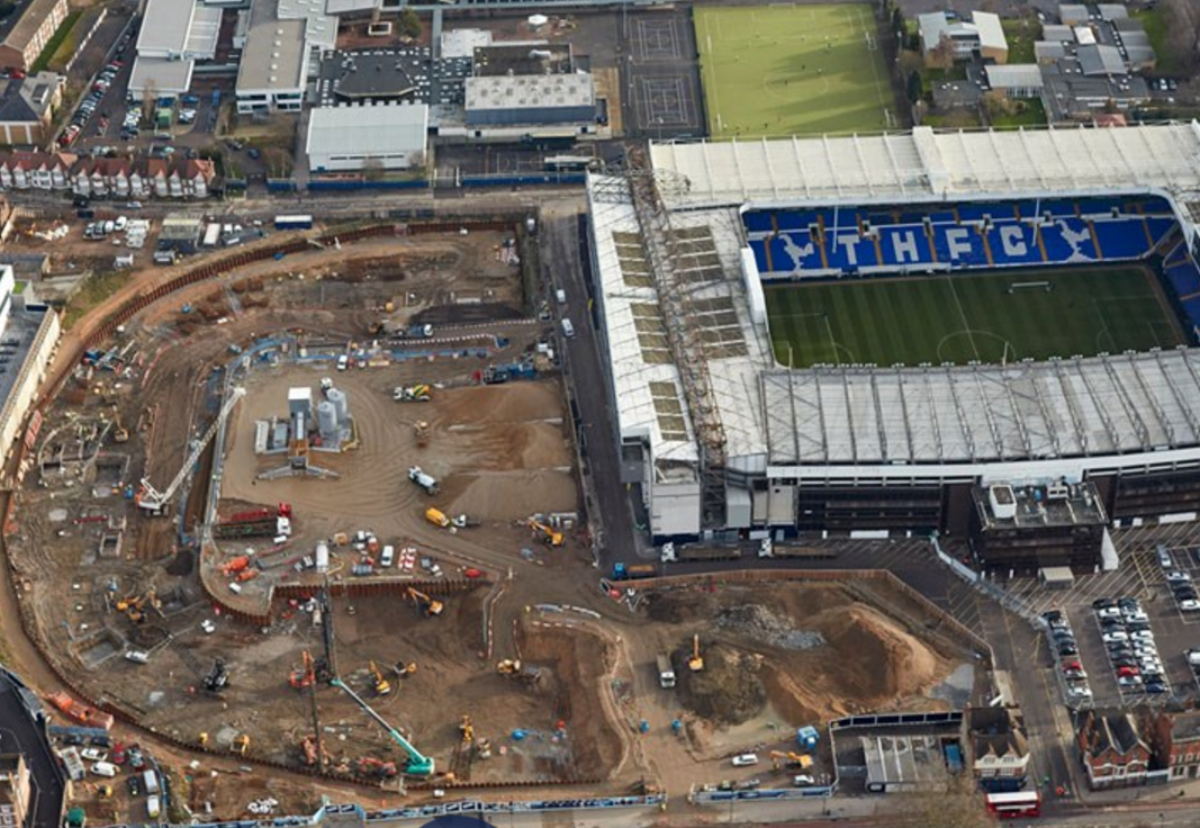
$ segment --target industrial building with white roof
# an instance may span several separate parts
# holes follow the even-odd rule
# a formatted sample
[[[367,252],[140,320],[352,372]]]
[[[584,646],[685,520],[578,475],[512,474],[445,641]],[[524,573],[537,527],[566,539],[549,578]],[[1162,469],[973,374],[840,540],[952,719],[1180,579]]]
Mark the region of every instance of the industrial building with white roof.
[[[590,237],[600,338],[608,353],[624,482],[639,490],[650,515],[650,533],[658,539],[773,532],[968,532],[975,486],[1061,481],[1093,484],[1111,519],[1128,523],[1167,515],[1194,519],[1200,511],[1200,352],[1187,348],[1009,363],[876,368],[866,364],[787,369],[772,354],[760,276],[748,244],[743,213],[762,210],[938,204],[1153,194],[1173,206],[1184,251],[1197,249],[1195,220],[1200,211],[1200,124],[1194,122],[1112,129],[1083,128],[939,133],[927,128],[887,135],[650,145],[650,162],[659,210],[649,212],[627,177],[589,175]]]

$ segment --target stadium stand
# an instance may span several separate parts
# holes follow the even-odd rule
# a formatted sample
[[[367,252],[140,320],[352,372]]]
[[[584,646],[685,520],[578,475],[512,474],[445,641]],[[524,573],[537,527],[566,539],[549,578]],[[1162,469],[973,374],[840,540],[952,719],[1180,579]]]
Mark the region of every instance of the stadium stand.
[[[922,210],[911,205],[896,208],[824,209],[748,212],[742,219],[762,277],[789,279],[902,272],[1139,260],[1148,256],[1176,225],[1168,204],[1160,198],[1110,198],[968,203]]]

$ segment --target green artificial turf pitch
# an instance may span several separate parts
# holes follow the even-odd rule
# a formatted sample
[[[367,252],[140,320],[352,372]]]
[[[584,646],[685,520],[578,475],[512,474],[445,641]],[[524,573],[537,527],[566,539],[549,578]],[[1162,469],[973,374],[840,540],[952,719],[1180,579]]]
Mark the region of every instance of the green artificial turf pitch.
[[[1097,269],[1030,271],[899,278],[878,277],[848,281],[766,286],[765,292],[772,342],[778,363],[803,368],[816,364],[917,365],[923,363],[1011,362],[1026,358],[1040,359],[1175,346],[1186,339],[1154,276],[1144,268],[1127,266]]]
[[[743,137],[872,132],[894,127],[894,101],[871,7],[865,4],[697,8],[693,11],[710,133],[714,137]]]

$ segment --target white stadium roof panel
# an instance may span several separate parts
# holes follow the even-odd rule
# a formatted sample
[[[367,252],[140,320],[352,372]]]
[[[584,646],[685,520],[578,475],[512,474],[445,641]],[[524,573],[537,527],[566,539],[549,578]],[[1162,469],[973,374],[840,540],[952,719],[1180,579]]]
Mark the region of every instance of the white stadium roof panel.
[[[766,205],[932,199],[1070,190],[1078,192],[1157,188],[1174,193],[1200,193],[1200,125],[1194,122],[1113,129],[1075,128],[938,133],[921,126],[909,134],[666,144],[652,144],[653,165],[660,174],[664,198],[670,207],[733,206],[749,202]]]

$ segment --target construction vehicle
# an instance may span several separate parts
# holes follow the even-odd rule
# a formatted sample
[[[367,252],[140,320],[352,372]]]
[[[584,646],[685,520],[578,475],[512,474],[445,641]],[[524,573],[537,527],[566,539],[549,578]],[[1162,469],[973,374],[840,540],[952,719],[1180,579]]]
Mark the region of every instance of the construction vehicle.
[[[391,689],[391,684],[387,680],[374,661],[369,662],[369,669],[374,681],[374,689],[376,694],[380,696],[390,695]]]
[[[194,445],[177,474],[164,491],[157,490],[146,477],[142,477],[140,490],[136,498],[137,505],[148,514],[154,516],[163,516],[169,502],[195,467],[201,456],[219,429],[227,419],[238,401],[246,394],[246,388],[238,386],[233,388],[222,406],[218,415]]]
[[[393,672],[398,678],[405,679],[416,673],[418,669],[416,662],[408,662],[398,661],[392,668]]]
[[[472,722],[469,714],[463,714],[459,729],[460,735],[463,745],[468,745],[474,742],[474,731]]]
[[[418,421],[414,423],[414,435],[417,446],[422,447],[428,445],[430,434],[430,426],[428,422],[424,421]]]
[[[113,435],[113,439],[114,443],[122,444],[128,442],[130,436],[128,429],[124,427],[121,421],[119,412],[115,416]]]
[[[519,660],[505,659],[497,663],[497,670],[499,674],[510,677],[518,677],[527,684],[537,684],[541,678],[541,670],[536,667],[525,665]]]
[[[222,574],[226,576],[233,575],[241,572],[249,567],[250,563],[250,557],[244,555],[233,558],[222,567]]]
[[[393,394],[393,400],[403,402],[427,402],[432,400],[430,386],[425,384],[418,384],[413,386],[401,387],[395,387]]]
[[[558,547],[562,546],[564,538],[563,534],[540,522],[532,519],[527,521],[527,525],[538,535],[542,542],[553,547]]]
[[[49,702],[68,718],[78,722],[85,727],[95,727],[101,730],[112,730],[114,716],[75,700],[63,692],[56,692],[46,697]]]
[[[108,800],[112,799],[114,793],[111,785],[106,784],[102,784],[97,787],[97,798],[102,801]]]
[[[656,567],[652,564],[639,564],[627,565],[622,562],[617,562],[613,564],[612,579],[617,581],[638,579],[655,577],[657,573]]]
[[[330,683],[344,692],[362,708],[372,719],[378,723],[401,748],[405,753],[407,757],[405,772],[412,775],[421,776],[430,776],[434,774],[435,766],[434,760],[421,754],[417,749],[352,690],[339,678],[334,678]]]
[[[784,752],[772,750],[769,754],[773,760],[777,760],[773,763],[776,770],[780,770],[780,764],[778,760],[784,760],[783,767],[794,769],[798,768],[805,770],[811,769],[813,765],[813,761],[812,757],[792,752]]]
[[[245,734],[239,734],[234,739],[231,745],[231,752],[241,756],[245,756],[250,748],[251,740],[249,735]]]
[[[360,757],[356,762],[356,774],[361,777],[394,778],[398,773],[395,763],[383,761],[372,757]]]
[[[433,507],[429,507],[424,513],[426,520],[442,528],[448,528],[452,525],[450,520],[443,512]]]
[[[701,672],[704,668],[704,661],[701,655],[699,637],[698,632],[693,639],[693,649],[692,654],[688,661],[688,667],[693,672]]]
[[[432,598],[426,594],[411,587],[407,588],[407,595],[415,604],[423,609],[426,617],[435,617],[440,615],[444,609],[444,603],[437,599]]]
[[[676,677],[669,657],[665,654],[658,654],[656,657],[656,663],[658,671],[660,687],[664,689],[670,689],[676,687]]]
[[[289,682],[290,686],[296,689],[304,689],[309,687],[316,681],[314,661],[309,651],[305,650],[302,654],[303,665],[301,669],[292,671],[289,677]]]
[[[435,495],[438,491],[438,485],[436,479],[422,470],[420,466],[412,466],[408,471],[408,476],[411,481],[423,489],[427,495]]]
[[[117,611],[125,613],[130,620],[139,624],[145,622],[145,607],[148,605],[161,612],[161,600],[157,598],[155,591],[151,589],[141,596],[128,596],[117,601],[115,605]]]
[[[214,660],[214,664],[212,668],[203,680],[204,686],[207,691],[215,693],[219,693],[228,687],[229,681],[229,674],[223,659],[219,657]]]

